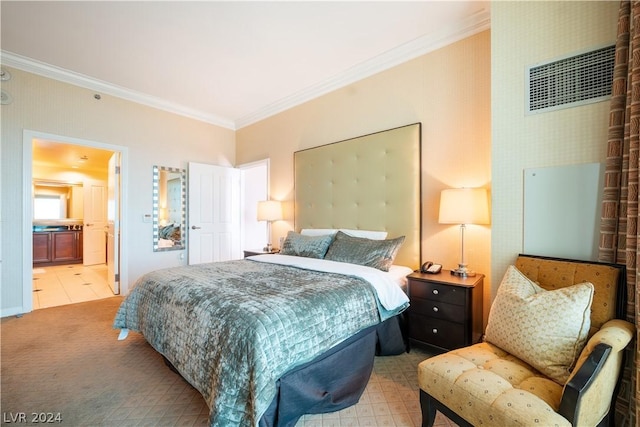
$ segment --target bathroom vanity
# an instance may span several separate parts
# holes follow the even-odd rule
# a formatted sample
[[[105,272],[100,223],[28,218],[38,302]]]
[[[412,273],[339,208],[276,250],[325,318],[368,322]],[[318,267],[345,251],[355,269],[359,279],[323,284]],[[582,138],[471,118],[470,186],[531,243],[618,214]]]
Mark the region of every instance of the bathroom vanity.
[[[34,226],[33,235],[33,264],[39,266],[82,263],[83,259],[83,242],[81,225],[64,225],[62,226]]]

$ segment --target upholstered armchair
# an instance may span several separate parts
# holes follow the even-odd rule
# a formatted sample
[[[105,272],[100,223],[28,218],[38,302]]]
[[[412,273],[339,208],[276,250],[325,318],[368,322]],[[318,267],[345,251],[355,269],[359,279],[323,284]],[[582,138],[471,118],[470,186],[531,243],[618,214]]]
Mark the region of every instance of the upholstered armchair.
[[[625,266],[520,255],[514,266],[510,266],[503,279],[491,308],[483,342],[435,356],[420,363],[418,373],[424,427],[433,425],[438,410],[461,426],[591,426],[613,424],[611,407],[619,378],[625,349],[635,334],[635,326],[623,320],[626,303]]]

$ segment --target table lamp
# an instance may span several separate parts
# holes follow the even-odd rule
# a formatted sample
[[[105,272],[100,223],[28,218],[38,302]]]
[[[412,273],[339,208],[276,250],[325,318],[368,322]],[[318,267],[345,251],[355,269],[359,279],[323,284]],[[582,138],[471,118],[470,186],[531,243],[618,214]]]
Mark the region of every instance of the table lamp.
[[[262,249],[266,252],[272,252],[273,248],[271,242],[271,225],[272,221],[283,220],[282,205],[280,201],[270,200],[265,201],[259,201],[257,209],[257,221],[267,221],[267,226],[268,244]]]
[[[451,271],[451,274],[463,277],[470,277],[475,276],[475,272],[469,270],[465,261],[464,244],[464,233],[467,224],[489,224],[489,211],[487,193],[486,189],[482,188],[462,188],[458,189],[446,189],[441,192],[439,215],[439,223],[444,224],[460,224],[461,244],[461,261],[456,269]]]

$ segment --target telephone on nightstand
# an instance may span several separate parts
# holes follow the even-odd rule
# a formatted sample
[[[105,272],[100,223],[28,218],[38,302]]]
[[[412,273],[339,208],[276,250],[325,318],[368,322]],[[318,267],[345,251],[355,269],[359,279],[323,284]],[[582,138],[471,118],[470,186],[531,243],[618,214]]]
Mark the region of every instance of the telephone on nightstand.
[[[432,274],[436,274],[440,272],[442,268],[442,265],[438,264],[434,264],[433,262],[429,261],[428,261],[421,265],[420,272],[423,273]]]

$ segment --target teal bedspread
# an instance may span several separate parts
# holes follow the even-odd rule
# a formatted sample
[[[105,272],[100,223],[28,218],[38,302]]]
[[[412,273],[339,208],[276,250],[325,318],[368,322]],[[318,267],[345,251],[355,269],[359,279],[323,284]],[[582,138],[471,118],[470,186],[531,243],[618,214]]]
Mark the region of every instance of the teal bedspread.
[[[379,302],[372,286],[366,280],[339,274],[314,271],[288,266],[244,260],[237,260],[159,270],[143,276],[123,302],[116,315],[113,328],[137,331],[183,375],[203,396],[210,408],[210,425],[215,426],[255,426],[275,396],[277,379],[293,367],[309,361],[359,331],[380,322]]]

